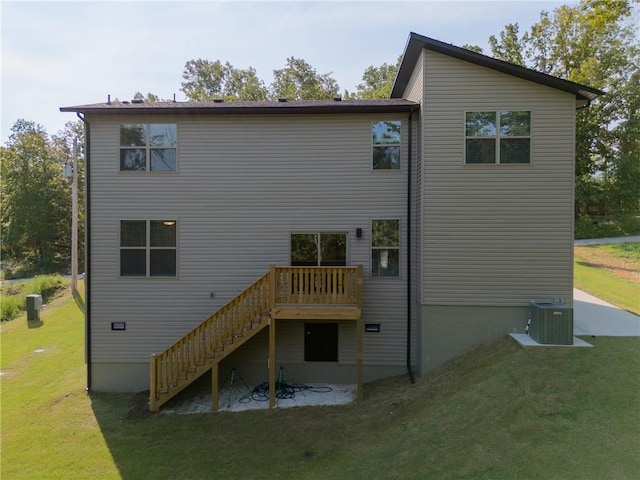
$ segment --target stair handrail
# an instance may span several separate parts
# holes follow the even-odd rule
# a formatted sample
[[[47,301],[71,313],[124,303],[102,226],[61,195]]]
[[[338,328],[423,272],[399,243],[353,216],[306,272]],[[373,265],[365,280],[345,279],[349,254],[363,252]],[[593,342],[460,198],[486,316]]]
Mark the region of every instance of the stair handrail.
[[[233,342],[233,336],[242,336],[242,330],[251,324],[255,319],[261,319],[279,303],[321,304],[325,303],[338,304],[354,304],[362,309],[362,266],[346,267],[278,267],[272,263],[269,271],[222,307],[162,352],[152,354],[150,361],[150,409],[155,412],[164,403],[186,386],[189,373],[195,372],[215,356],[218,350],[226,344]],[[160,395],[176,391],[160,401]]]
[[[159,407],[158,402],[160,392],[178,386],[180,379],[186,377],[188,373],[207,361],[207,356],[213,354],[219,347],[232,340],[232,336],[241,330],[255,318],[259,317],[270,309],[270,273],[267,273],[194,328],[173,344],[160,353],[151,354],[150,389],[150,407],[153,412]]]

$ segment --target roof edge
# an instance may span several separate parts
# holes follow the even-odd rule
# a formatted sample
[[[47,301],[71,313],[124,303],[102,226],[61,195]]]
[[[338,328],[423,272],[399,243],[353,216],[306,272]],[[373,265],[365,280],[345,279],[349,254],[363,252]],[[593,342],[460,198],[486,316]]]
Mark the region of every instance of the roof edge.
[[[388,99],[372,101],[314,101],[264,102],[260,101],[252,102],[162,102],[135,104],[117,102],[60,107],[60,112],[79,112],[87,114],[138,114],[142,115],[147,114],[307,114],[386,113],[407,112],[414,111],[420,107],[418,103],[404,99]]]
[[[604,94],[604,91],[546,74],[524,67],[446,43],[416,33],[411,31],[408,39],[400,66],[398,70],[390,98],[400,98],[405,90],[416,63],[422,50],[426,49],[481,66],[570,93],[574,94],[576,98],[591,101]]]

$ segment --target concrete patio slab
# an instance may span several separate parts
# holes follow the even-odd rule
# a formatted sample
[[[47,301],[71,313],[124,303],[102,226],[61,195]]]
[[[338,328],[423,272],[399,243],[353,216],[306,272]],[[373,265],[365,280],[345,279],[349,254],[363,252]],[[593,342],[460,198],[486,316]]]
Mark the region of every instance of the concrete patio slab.
[[[571,348],[580,347],[592,347],[594,346],[576,337],[573,337],[573,345],[541,344],[532,339],[529,335],[521,333],[513,333],[509,335],[520,344],[524,347],[554,347],[552,348],[561,347]]]

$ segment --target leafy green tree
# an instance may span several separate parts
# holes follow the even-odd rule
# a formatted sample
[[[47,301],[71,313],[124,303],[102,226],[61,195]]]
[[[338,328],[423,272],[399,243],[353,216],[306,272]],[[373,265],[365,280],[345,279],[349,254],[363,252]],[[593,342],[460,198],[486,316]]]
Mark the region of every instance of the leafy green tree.
[[[224,94],[225,99],[231,99],[251,101],[257,101],[266,100],[268,96],[268,90],[262,80],[258,77],[255,69],[251,67],[247,69],[230,69],[226,84],[226,88]]]
[[[78,208],[77,215],[78,233],[77,237],[78,245],[78,262],[79,272],[84,272],[85,246],[85,147],[84,125],[82,121],[79,120],[66,123],[63,131],[51,136],[51,141],[55,146],[56,149],[60,151],[65,163],[72,165],[74,140],[77,146],[77,153],[78,185],[77,191],[78,199]],[[144,102],[149,102],[152,94],[148,94]],[[70,209],[67,216],[71,218],[72,213]],[[71,183],[71,178],[66,181]]]
[[[229,100],[266,100],[268,91],[263,82],[256,74],[256,70],[251,67],[245,70],[236,68],[228,62],[223,63],[219,60],[213,61],[202,59],[188,61],[185,65],[181,90],[185,93],[188,100],[193,101],[212,101],[218,98]]]
[[[136,92],[133,97],[134,100],[141,100],[145,102],[146,103],[152,103],[170,101],[166,99],[162,99],[157,95],[150,92],[147,93],[145,97],[141,92]]]
[[[70,251],[71,196],[69,183],[63,178],[61,166],[68,160],[67,152],[57,141],[50,138],[43,127],[32,122],[20,119],[13,125],[9,140],[2,150],[1,178],[0,183],[2,191],[0,222],[3,230],[2,255],[28,264],[37,272],[47,272],[56,271]]]
[[[465,44],[461,46],[463,47],[462,48],[472,51],[476,53],[483,54],[483,50],[480,46],[471,44]]]
[[[523,56],[524,45],[519,37],[519,27],[518,23],[506,25],[504,30],[500,33],[500,41],[493,34],[489,39],[489,44],[494,57],[519,65],[523,65],[525,64]]]
[[[638,69],[640,62],[640,48],[637,37],[637,26],[633,21],[632,0],[581,0],[578,4],[561,6],[550,13],[543,11],[538,22],[520,36],[518,24],[508,24],[498,38],[491,36],[490,43],[493,55],[497,58],[512,62],[555,76],[601,89],[608,93],[593,102],[590,108],[577,111],[576,138],[576,199],[578,205],[586,205],[594,196],[590,188],[600,183],[592,181],[594,177],[603,177],[608,206],[616,211],[637,211],[640,185],[637,172],[639,131],[638,126],[638,99],[640,92]]]
[[[378,67],[372,65],[366,68],[362,77],[362,83],[358,84],[355,93],[351,94],[345,90],[345,99],[380,99],[389,98],[402,57],[403,56],[399,56],[395,64],[384,63]]]
[[[330,99],[336,96],[340,90],[337,81],[331,76],[331,73],[320,74],[308,63],[305,60],[293,57],[289,57],[284,68],[273,71],[274,80],[270,87],[271,98],[285,98],[293,100]]]
[[[609,208],[614,212],[625,213],[633,213],[639,211],[640,193],[640,69],[632,74],[629,82],[618,91],[622,112],[622,119],[613,129],[612,134],[615,160],[611,165],[608,172],[607,193],[606,197]]]

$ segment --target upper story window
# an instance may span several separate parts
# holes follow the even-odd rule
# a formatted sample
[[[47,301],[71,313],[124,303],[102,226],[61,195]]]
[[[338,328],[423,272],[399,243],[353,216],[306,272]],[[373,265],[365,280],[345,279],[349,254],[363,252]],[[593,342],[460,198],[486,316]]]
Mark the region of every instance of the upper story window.
[[[134,124],[120,124],[120,171],[176,171],[177,124],[162,124],[158,123],[144,124],[138,123]]]
[[[397,219],[374,219],[371,224],[371,249],[372,259],[371,268],[372,276],[399,276],[400,256],[400,221]]]
[[[391,170],[400,168],[401,136],[401,120],[395,120],[393,121],[383,121],[373,122],[372,127],[373,159],[372,165],[374,170]]]
[[[121,220],[120,225],[120,276],[176,276],[177,238],[176,232],[177,224],[175,220]]]
[[[531,139],[531,111],[508,111],[502,110],[500,111],[486,111],[466,112],[465,119],[465,164],[491,164],[530,163]]]

